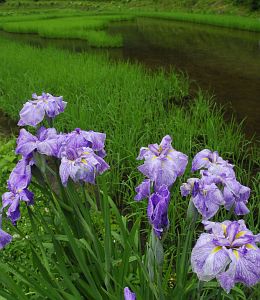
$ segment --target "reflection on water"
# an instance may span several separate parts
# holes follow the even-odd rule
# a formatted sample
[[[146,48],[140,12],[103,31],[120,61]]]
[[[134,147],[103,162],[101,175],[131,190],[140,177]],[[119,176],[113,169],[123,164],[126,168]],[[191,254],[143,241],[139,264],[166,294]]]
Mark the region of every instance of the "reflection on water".
[[[247,118],[244,123],[247,133],[260,135],[260,33],[247,32],[187,23],[168,21],[145,19],[140,19],[133,23],[114,23],[110,30],[112,33],[120,32],[124,37],[125,44],[121,54],[124,59],[136,60],[152,67],[156,66],[168,69],[173,67],[186,72],[190,78],[196,80],[199,86],[212,92],[216,95],[216,101],[221,103],[232,109],[240,120]]]
[[[124,47],[120,49],[99,50],[89,48],[86,41],[75,40],[45,39],[34,35],[8,34],[3,32],[0,34],[10,38],[42,47],[52,46],[64,48],[74,51],[88,51],[96,53],[107,51],[112,58],[121,59],[140,62],[152,68],[163,67],[167,70],[174,68],[184,71],[204,89],[212,91],[216,96],[216,101],[232,109],[240,120],[246,117],[245,124],[246,131],[250,136],[254,133],[260,136],[260,38],[260,33],[255,33],[181,22],[140,18],[135,21],[119,22],[112,23],[109,28],[109,33],[114,34],[120,33],[124,40]]]

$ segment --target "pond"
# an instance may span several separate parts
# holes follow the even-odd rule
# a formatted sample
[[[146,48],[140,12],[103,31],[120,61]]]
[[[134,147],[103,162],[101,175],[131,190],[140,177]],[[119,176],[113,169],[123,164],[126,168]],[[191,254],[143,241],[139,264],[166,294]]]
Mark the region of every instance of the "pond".
[[[244,119],[244,128],[249,137],[256,134],[257,139],[260,135],[260,41],[260,33],[249,32],[196,24],[147,18],[139,18],[134,21],[114,22],[109,25],[108,32],[112,34],[120,33],[123,37],[124,47],[116,49],[90,49],[85,41],[77,40],[44,39],[36,35],[0,33],[10,38],[42,47],[53,46],[68,49],[79,52],[86,51],[98,53],[107,52],[112,59],[119,59],[139,62],[152,69],[163,68],[167,70],[175,69],[185,72],[197,85],[215,95],[215,101],[224,105],[228,113],[234,113],[239,121]]]

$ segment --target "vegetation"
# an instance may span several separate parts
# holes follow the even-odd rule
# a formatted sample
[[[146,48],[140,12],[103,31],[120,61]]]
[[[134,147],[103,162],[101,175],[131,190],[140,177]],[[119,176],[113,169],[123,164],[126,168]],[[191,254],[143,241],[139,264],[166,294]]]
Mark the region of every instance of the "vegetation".
[[[188,79],[184,76],[173,72],[167,75],[162,72],[150,73],[139,66],[126,63],[112,63],[105,57],[86,54],[75,54],[54,49],[38,49],[0,39],[0,79],[1,83],[0,106],[11,118],[16,119],[19,111],[28,97],[28,93],[48,91],[56,95],[63,95],[68,104],[66,111],[55,122],[55,127],[63,131],[69,131],[78,127],[107,133],[107,160],[112,168],[100,183],[106,202],[109,195],[135,225],[131,234],[127,230],[126,220],[110,202],[112,213],[110,217],[104,217],[105,224],[114,223],[121,226],[120,233],[127,236],[122,248],[127,248],[136,234],[142,232],[138,224],[141,218],[145,237],[147,232],[145,211],[146,203],[134,203],[134,188],[141,180],[136,168],[136,158],[139,148],[155,141],[160,141],[163,135],[168,134],[172,135],[174,148],[186,153],[191,159],[197,151],[206,148],[219,151],[221,156],[235,164],[238,180],[252,188],[252,194],[249,204],[251,214],[245,217],[248,227],[255,233],[260,230],[258,177],[254,175],[255,166],[259,163],[259,156],[254,147],[250,147],[236,122],[225,123],[221,110],[212,104],[209,96],[200,92],[194,97],[190,96]],[[60,240],[54,253],[51,247],[54,234],[68,235],[69,230],[59,227],[61,220],[65,221],[59,207],[48,202],[51,198],[45,196],[42,200],[37,202],[31,215],[31,222],[43,222],[43,219],[38,220],[37,212],[51,211],[53,223],[48,223],[50,227],[38,223],[40,243],[36,245],[31,241],[35,247],[43,247],[38,254],[33,250],[24,257],[23,266],[13,269],[12,264],[20,263],[12,250],[16,241],[5,249],[1,261],[6,263],[0,266],[6,271],[0,276],[4,285],[11,286],[6,274],[13,274],[22,287],[19,293],[37,294],[46,295],[45,289],[49,284],[48,293],[53,293],[53,299],[61,299],[55,293],[62,291],[62,287],[71,278],[75,285],[79,270],[65,276],[70,276],[64,281],[64,268],[58,269],[53,265],[58,258],[60,246],[67,241]],[[180,197],[179,185],[189,177],[189,166],[183,178],[177,181],[173,190],[169,214],[171,225],[165,243],[167,262],[164,268],[165,279],[164,287],[171,296],[173,291],[167,284],[175,275],[176,269],[168,269],[167,266],[176,266],[180,254],[178,249],[182,249],[187,229],[184,222],[187,206],[186,200]],[[126,268],[123,274],[119,271],[117,261],[123,251],[116,243],[113,249],[112,282],[119,282],[119,278],[124,279],[116,289],[109,290],[112,296],[118,297],[123,285],[129,283],[134,287],[136,282],[136,273],[143,274],[138,261],[141,257],[132,263],[130,269]],[[200,287],[200,294],[216,299],[245,299],[251,293],[256,300],[260,295],[257,287],[251,291],[239,288],[233,290],[230,296],[222,292],[216,296],[215,282]],[[92,297],[92,291],[97,292],[96,286],[107,284],[106,276],[102,280],[95,277],[96,284],[92,288],[82,287]],[[21,235],[30,233],[34,225],[24,226],[22,222],[18,227]],[[185,284],[190,285],[197,281],[188,268]],[[44,275],[45,269],[59,279],[56,283]],[[103,261],[95,260],[98,272],[102,274]],[[27,265],[42,272],[24,273]],[[71,202],[80,204],[72,191],[68,196]],[[5,290],[1,293],[12,299],[14,290]],[[102,247],[98,249],[100,257],[108,257],[108,253],[102,252],[107,248]],[[217,216],[217,220],[224,220],[228,215],[222,211]],[[71,285],[67,291],[75,296],[76,290]],[[25,239],[21,237],[20,250],[22,246],[28,245]],[[148,289],[137,292],[143,295],[152,291]],[[191,291],[192,299],[196,299],[196,289]],[[100,213],[93,211],[93,219],[101,219],[96,216]],[[41,292],[35,288],[38,281],[41,286]],[[85,255],[93,255],[84,247]],[[187,262],[190,249],[184,255]],[[131,261],[132,249],[127,252]],[[142,255],[141,244],[135,244],[140,250]],[[69,260],[71,250],[66,249]],[[44,262],[44,266],[39,263],[42,258]],[[193,244],[196,237],[192,234]],[[119,237],[113,232],[113,238]],[[173,278],[173,287],[177,284]],[[35,283],[29,286],[27,281]],[[104,298],[104,291],[99,291]],[[77,260],[81,258],[73,256]]]

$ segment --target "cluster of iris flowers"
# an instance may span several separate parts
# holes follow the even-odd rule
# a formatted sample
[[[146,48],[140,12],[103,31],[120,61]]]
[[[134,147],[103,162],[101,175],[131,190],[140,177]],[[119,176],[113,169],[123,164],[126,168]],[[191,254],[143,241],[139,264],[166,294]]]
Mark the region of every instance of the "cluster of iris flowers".
[[[20,205],[21,201],[26,202],[28,206],[33,204],[34,195],[28,188],[30,184],[32,176],[32,168],[38,164],[39,159],[36,158],[40,155],[44,158],[48,156],[58,159],[60,163],[59,167],[59,171],[61,182],[65,187],[70,177],[75,182],[85,182],[95,184],[95,177],[110,168],[103,158],[107,155],[104,149],[106,136],[105,134],[92,131],[85,131],[78,128],[69,133],[57,133],[56,128],[47,128],[40,126],[37,131],[35,136],[22,127],[17,142],[16,153],[22,157],[11,173],[8,182],[8,191],[2,195],[2,210],[7,208],[6,215],[15,226],[20,217]],[[63,101],[63,97],[55,97],[50,94],[43,93],[40,97],[33,93],[33,100],[26,103],[20,113],[20,120],[18,125],[23,126],[29,125],[35,127],[43,121],[45,114],[48,122],[60,113],[64,111],[67,103]],[[1,229],[0,232],[0,248],[11,242],[12,237]]]
[[[181,186],[181,192],[182,196],[186,196],[191,195],[191,200],[198,211],[205,220],[212,218],[217,212],[220,206],[223,205],[228,210],[233,209],[236,215],[244,215],[249,213],[249,210],[246,205],[250,195],[250,190],[248,187],[244,186],[237,181],[234,170],[234,166],[220,157],[216,151],[212,153],[209,149],[204,149],[195,155],[192,164],[192,171],[202,170],[200,172],[201,178],[191,178]]]
[[[260,250],[256,245],[260,240],[260,234],[254,235],[246,226],[243,220],[235,221],[225,221],[221,223],[207,221],[215,215],[221,205],[239,215],[248,214],[249,210],[246,205],[250,195],[250,189],[237,181],[234,170],[234,166],[220,157],[217,152],[205,149],[196,154],[192,163],[192,172],[200,170],[200,178],[191,178],[180,187],[182,196],[191,196],[190,201],[202,216],[204,225],[207,233],[202,233],[192,250],[191,259],[192,268],[202,282],[216,278],[223,289],[229,292],[237,282],[243,283],[248,286],[254,285],[260,281]],[[37,127],[35,136],[22,127],[17,142],[16,153],[21,155],[21,158],[11,173],[7,183],[9,191],[2,195],[2,207],[0,215],[0,250],[12,241],[12,236],[2,230],[2,213],[7,207],[6,214],[14,226],[20,218],[20,204],[22,200],[29,205],[33,205],[34,194],[28,189],[32,178],[32,168],[35,166],[39,167],[39,156],[43,159],[48,156],[53,157],[59,161],[59,173],[61,182],[65,187],[70,177],[75,182],[84,182],[94,184],[97,176],[110,168],[104,159],[106,153],[104,149],[106,134],[92,131],[85,131],[78,128],[69,133],[57,133],[56,128],[48,128],[37,126],[46,118],[49,123],[55,117],[65,110],[66,104],[62,98],[43,93],[40,97],[33,93],[32,100],[26,102],[20,113],[20,120],[18,125]],[[148,198],[147,216],[156,237],[160,240],[169,227],[168,210],[171,196],[170,191],[177,178],[183,175],[188,163],[188,156],[172,148],[172,138],[167,134],[159,144],[152,144],[147,147],[142,147],[136,160],[144,160],[144,163],[137,168],[145,177],[142,183],[136,187],[135,201]],[[126,300],[135,300],[136,296],[127,286],[124,290],[124,296]]]
[[[181,186],[181,196],[191,195],[190,201],[202,216],[205,229],[208,233],[202,233],[192,251],[191,260],[192,269],[198,276],[201,281],[208,281],[214,278],[218,280],[222,288],[228,292],[234,287],[235,283],[243,283],[248,286],[254,285],[260,281],[260,250],[256,244],[260,239],[260,235],[254,235],[247,228],[243,220],[235,221],[225,221],[221,223],[207,221],[217,213],[220,205],[224,205],[227,210],[231,210],[237,215],[243,215],[250,212],[246,205],[250,195],[250,189],[237,181],[234,170],[234,166],[220,157],[217,152],[205,149],[196,154],[192,162],[192,172],[200,170],[200,178],[191,178]],[[170,200],[170,189],[177,177],[183,175],[188,162],[188,157],[184,154],[173,149],[171,145],[171,137],[167,135],[163,139],[160,145],[154,144],[150,145],[146,148],[141,148],[137,160],[144,159],[144,164],[138,167],[139,171],[147,177],[136,189],[136,202],[148,197],[147,213],[149,221],[156,235],[160,240],[169,226],[168,213],[168,208]],[[124,296],[126,300],[135,299],[128,289]]]

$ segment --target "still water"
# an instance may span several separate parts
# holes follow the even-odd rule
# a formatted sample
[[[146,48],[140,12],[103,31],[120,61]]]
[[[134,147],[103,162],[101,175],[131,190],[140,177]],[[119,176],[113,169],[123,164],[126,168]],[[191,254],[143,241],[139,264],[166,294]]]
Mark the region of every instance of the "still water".
[[[73,51],[85,51],[99,53],[107,52],[112,59],[119,59],[139,62],[152,69],[163,68],[167,70],[176,69],[184,72],[202,88],[215,95],[215,101],[225,105],[227,112],[234,113],[239,121],[244,119],[244,128],[249,137],[255,134],[259,138],[260,134],[260,33],[242,31],[189,23],[143,18],[139,18],[134,21],[114,22],[108,27],[108,32],[112,34],[120,33],[123,37],[124,45],[121,49],[94,49],[89,48],[86,41],[74,40],[45,39],[34,35],[0,33],[8,38],[17,40],[41,47],[52,46],[69,49]]]

